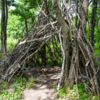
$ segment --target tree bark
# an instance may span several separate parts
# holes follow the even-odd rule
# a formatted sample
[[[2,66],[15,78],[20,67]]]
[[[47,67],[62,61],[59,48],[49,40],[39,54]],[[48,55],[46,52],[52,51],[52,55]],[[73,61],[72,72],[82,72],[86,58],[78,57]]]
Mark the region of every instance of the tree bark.
[[[91,20],[90,25],[91,25],[90,36],[90,42],[92,45],[93,47],[94,45],[94,31],[96,19],[97,7],[97,1],[99,0],[93,0],[93,7],[91,16]]]
[[[5,0],[1,0],[1,11],[2,9],[1,18],[1,51],[2,55],[5,54],[6,54],[6,43],[7,37],[6,33],[7,23],[8,14],[7,5],[7,1]]]
[[[80,21],[81,24],[79,28],[79,32],[82,38],[84,38],[82,34],[85,34],[86,30],[87,19],[88,11],[89,0],[83,0],[82,7],[82,11],[80,12],[81,14],[81,23]]]
[[[58,5],[58,0],[52,0],[53,7],[56,14],[56,16],[58,23],[60,26],[62,31],[63,37],[63,46],[65,54],[65,59],[64,72],[64,84],[68,83],[67,82],[68,73],[69,59],[69,36],[68,32],[69,34],[69,30],[68,26],[65,21],[63,17],[62,16],[61,11]]]
[[[26,37],[28,34],[28,30],[27,19],[25,19],[25,33]]]
[[[45,67],[46,67],[46,46],[45,44],[42,48],[42,66]],[[44,0],[45,5],[44,6],[45,12],[48,16],[49,12],[48,5],[48,0]]]
[[[73,51],[72,52],[72,56],[70,64],[70,68],[68,77],[67,84],[66,85],[70,87],[72,87],[75,81],[75,65],[76,61],[75,63],[76,50],[75,41],[73,44],[72,42]]]
[[[84,32],[86,32],[86,28],[87,20],[88,10],[89,0],[83,0],[83,4],[82,5],[83,9],[81,17],[82,17],[81,20],[82,20],[82,24],[84,29]]]
[[[78,26],[78,16],[76,16],[75,25],[77,29]],[[78,14],[78,0],[76,2],[76,11]]]
[[[77,69],[78,71],[78,68],[76,64],[79,64],[79,60],[76,59],[80,57],[79,56],[78,53],[76,55],[76,51],[77,53],[78,51],[78,47],[76,43],[74,42],[76,41],[72,42],[72,47],[73,49],[72,54],[72,58],[70,64],[70,68],[69,73],[68,80],[66,85],[70,87],[72,87],[75,81],[75,74]],[[82,38],[84,38],[84,34],[86,30],[86,24],[87,20],[88,8],[89,0],[84,0],[82,5],[83,9],[82,7],[83,10],[81,12],[82,16],[81,14],[81,22],[82,20],[81,25],[79,31],[81,35]],[[75,34],[74,32],[73,34]],[[75,69],[76,67],[76,71]]]

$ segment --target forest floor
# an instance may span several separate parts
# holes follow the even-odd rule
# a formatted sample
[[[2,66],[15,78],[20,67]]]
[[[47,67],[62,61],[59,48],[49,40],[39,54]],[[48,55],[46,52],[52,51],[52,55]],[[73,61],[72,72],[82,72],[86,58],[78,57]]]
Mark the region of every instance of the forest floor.
[[[25,72],[26,76],[30,77],[33,76],[34,78],[34,88],[27,89],[29,88],[24,89],[24,91],[22,91],[23,99],[21,100],[58,100],[56,96],[57,94],[56,88],[60,77],[61,68],[59,67],[55,67],[53,68],[42,68],[40,71],[40,68],[36,69],[34,69],[30,72],[29,70],[29,72],[27,71]],[[68,98],[64,99],[60,99],[63,100],[70,100],[72,99],[67,99]]]
[[[61,98],[61,96],[59,97],[60,92],[56,92],[58,91],[56,89],[60,78],[61,68],[59,67],[53,67],[53,68],[49,66],[48,68],[48,66],[45,68],[36,67],[32,68],[27,68],[23,70],[23,73],[21,77],[20,76],[17,78],[15,77],[14,81],[13,79],[11,84],[10,82],[10,84],[6,86],[6,83],[3,83],[1,84],[7,88],[3,89],[1,93],[5,93],[0,96],[1,98],[0,100],[73,100],[72,98],[68,98],[67,94],[63,93],[67,96],[65,98]],[[22,79],[23,81],[20,80]]]

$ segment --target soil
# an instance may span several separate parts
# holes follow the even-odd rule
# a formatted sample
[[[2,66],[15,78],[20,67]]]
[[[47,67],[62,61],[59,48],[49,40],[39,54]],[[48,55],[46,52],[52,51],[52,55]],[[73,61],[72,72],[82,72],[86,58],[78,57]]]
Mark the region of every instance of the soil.
[[[55,88],[52,87],[55,86],[59,83],[58,82],[60,77],[60,73],[61,69],[59,67],[56,67],[52,68],[41,68],[43,69],[37,68],[31,69],[31,72],[30,69],[28,73],[28,69],[26,72],[25,70],[25,74],[27,77],[31,77],[33,74],[34,80],[35,78],[34,82],[35,82],[34,84],[35,88],[27,89],[26,89],[22,92],[23,96],[23,100],[56,100],[56,96],[57,92]]]
[[[56,98],[58,97],[56,96],[57,94],[56,88],[55,87],[54,89],[55,85],[56,87],[59,81],[61,70],[61,68],[60,67],[56,67],[52,68],[51,67],[47,68],[34,68],[30,69],[30,68],[24,71],[24,76],[28,78],[33,77],[34,79],[33,88],[27,88],[22,91],[22,93],[23,99],[21,100],[60,100]],[[70,99],[66,98],[64,99],[59,99],[62,100],[74,100],[70,98],[68,98]],[[11,91],[14,89],[10,88],[9,87],[9,91]]]

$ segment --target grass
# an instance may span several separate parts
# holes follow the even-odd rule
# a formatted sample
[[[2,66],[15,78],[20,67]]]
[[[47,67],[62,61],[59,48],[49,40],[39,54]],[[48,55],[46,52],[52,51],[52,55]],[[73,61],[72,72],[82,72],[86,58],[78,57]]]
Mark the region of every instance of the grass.
[[[72,89],[71,89],[67,87],[68,88],[64,87],[61,89],[59,91],[57,95],[57,96],[59,99],[64,98],[66,98],[66,96],[69,98],[73,98],[74,100],[78,100],[77,91],[76,84],[74,84]],[[87,92],[85,87],[83,83],[79,82],[81,83],[78,83],[79,96],[80,100],[88,100],[88,98],[91,98],[89,100],[98,100],[98,97],[97,97],[92,94],[91,95],[92,91],[88,92]]]
[[[7,51],[9,51],[13,49],[16,44],[17,44],[18,40],[11,37],[10,37],[8,38],[7,39]]]
[[[16,44],[17,44],[18,40],[11,37],[8,37],[7,40],[7,53],[8,53],[13,49]],[[0,49],[1,51],[1,40],[0,42]],[[0,51],[0,57],[2,56]]]
[[[26,88],[32,88],[34,83],[34,78],[32,77],[27,80],[26,78],[19,78],[17,77],[13,79],[11,83],[8,84],[8,83],[4,81],[1,83],[0,84],[0,100],[22,100],[23,96],[22,98],[22,91]],[[12,90],[9,90],[9,88],[12,88]]]

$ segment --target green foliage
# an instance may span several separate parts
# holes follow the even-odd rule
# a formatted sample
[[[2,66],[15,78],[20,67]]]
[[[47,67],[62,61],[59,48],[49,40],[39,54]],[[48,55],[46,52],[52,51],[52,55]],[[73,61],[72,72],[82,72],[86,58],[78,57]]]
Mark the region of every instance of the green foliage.
[[[61,89],[60,89],[58,94],[57,95],[57,96],[59,99],[67,97],[69,98],[73,98],[74,100],[78,100],[77,91],[77,89],[76,84],[74,84],[72,89],[68,87],[64,87]],[[92,96],[90,92],[88,92],[87,94],[86,89],[83,83],[79,82],[81,83],[78,83],[78,87],[80,100],[88,100],[89,97],[91,100],[98,100],[97,97],[92,94]]]
[[[54,37],[51,41],[50,40],[48,44],[50,46],[50,49],[48,49],[48,47],[46,47],[46,56],[47,56],[47,58],[49,58],[49,59],[47,59],[47,65],[51,65],[52,66],[52,65],[56,65],[56,61],[57,61],[57,63],[60,66],[62,65],[62,62],[61,62],[61,57],[59,57],[60,54],[58,54],[58,52],[56,52],[56,51],[60,51],[60,49],[57,49],[60,48],[60,44],[58,40],[57,37]],[[55,46],[52,41],[56,42],[56,46]],[[54,55],[51,55],[52,54],[50,51],[54,52]],[[55,51],[54,48],[55,48]],[[50,57],[53,56],[53,57]],[[52,58],[52,61],[51,61]],[[57,48],[56,47],[57,46]],[[53,61],[53,62],[52,61]]]
[[[0,87],[1,85],[0,89],[5,88],[7,88],[7,84],[8,85],[4,80],[1,84],[0,82]]]
[[[34,86],[33,87],[34,82],[34,78],[32,77],[30,78],[29,78],[28,82],[26,84],[26,88],[33,88]]]
[[[91,100],[97,100],[99,99],[95,96],[92,96]]]
[[[31,88],[34,83],[34,78],[33,77],[28,79],[28,82],[26,78],[20,78],[22,77],[18,78],[14,78],[12,81],[12,83],[9,83],[9,84],[4,81],[1,83],[0,84],[0,100],[6,100],[4,99],[9,100],[21,100],[22,99],[22,95],[21,91],[22,91],[26,88]],[[8,89],[11,88],[11,90]]]
[[[12,50],[17,43],[19,41],[16,39],[12,39],[14,38],[11,37],[7,38],[7,50],[8,52]]]
[[[15,2],[15,0],[7,0],[7,5],[9,6],[13,6]]]
[[[17,78],[12,81],[15,81],[11,84],[13,85],[9,87],[9,86],[10,85],[3,81],[2,83],[0,83],[1,88],[0,86],[0,88],[1,92],[0,90],[0,100],[5,100],[3,99],[10,100],[20,100],[22,97],[21,91],[25,88],[25,83],[23,79],[21,79]],[[6,88],[9,88],[12,87],[12,89],[10,92],[9,89]]]
[[[100,58],[100,49],[99,51],[100,47],[100,34],[99,36],[100,30],[100,22],[99,24],[100,18],[100,11],[99,2],[98,4],[96,18],[96,20],[94,32],[94,41],[95,45],[94,48],[96,53]],[[88,14],[88,19],[89,23],[91,19],[91,15],[93,6],[94,5],[90,4]],[[87,33],[86,36],[89,41],[89,37],[90,31],[89,33],[90,30],[89,29],[90,27],[87,22],[86,33]],[[100,60],[99,63],[100,65]]]
[[[66,96],[66,87],[62,87],[64,88],[60,89],[58,95],[57,93],[57,98],[62,99],[60,98],[65,98]]]
[[[80,100],[88,100],[89,96],[90,98],[90,93],[88,92],[87,94],[86,89],[83,83],[79,82],[81,83],[78,83],[78,87]],[[74,98],[72,99],[76,100],[78,99],[77,94],[77,89],[76,85],[77,84],[73,85],[73,90],[70,91],[68,95],[68,96]],[[97,100],[97,97],[92,95],[91,100]]]
[[[86,89],[83,83],[79,82],[81,83],[78,83],[79,95],[81,100],[87,100],[88,98],[88,96],[86,92]],[[75,86],[76,86],[76,85],[75,84]]]
[[[15,5],[16,9],[12,10],[11,11],[12,14],[19,15],[22,21],[23,20],[24,20],[28,18],[33,17],[34,18],[35,17],[37,12],[36,11],[35,9],[37,8],[37,3],[41,2],[41,0],[34,0],[36,1],[32,0],[19,0],[19,2],[15,2],[17,3]]]
[[[20,21],[19,20],[20,17],[19,17],[15,15],[9,15],[7,27],[7,36],[10,37],[16,38],[16,39],[21,37],[23,35],[22,33],[24,26],[23,28],[24,24],[24,23]]]
[[[85,87],[83,83],[78,83],[79,94],[80,100],[88,100],[88,94],[86,94]],[[73,91],[71,91],[69,92],[69,96],[70,96],[76,100],[78,99],[77,94],[76,88],[77,90],[76,85],[77,84],[73,85]]]
[[[57,88],[58,85],[54,85],[53,88]]]
[[[14,48],[18,41],[18,40],[11,37],[8,37],[7,40],[7,53],[8,53]],[[2,57],[2,54],[0,52],[0,57]],[[1,44],[1,40],[0,42]],[[1,46],[0,48],[1,50]]]

